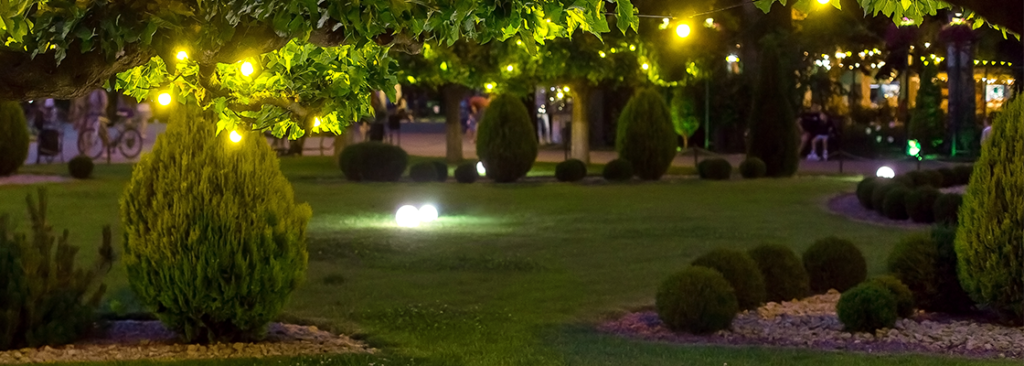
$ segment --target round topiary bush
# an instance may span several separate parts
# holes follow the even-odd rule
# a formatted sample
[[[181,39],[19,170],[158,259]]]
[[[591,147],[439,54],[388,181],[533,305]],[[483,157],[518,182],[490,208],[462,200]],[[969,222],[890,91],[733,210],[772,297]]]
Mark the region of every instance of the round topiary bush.
[[[436,170],[437,178],[437,182],[446,182],[449,176],[448,166],[446,163],[439,161],[432,162]]]
[[[908,185],[908,188],[914,188],[922,186],[929,185],[930,182],[929,177],[925,171],[911,171],[904,174],[913,181],[912,185]]]
[[[388,182],[395,182],[399,180],[405,171],[408,161],[408,155],[401,147],[374,141],[345,146],[339,157],[339,164],[342,171],[348,180],[353,181]]]
[[[412,180],[419,183],[434,182],[438,180],[437,175],[437,167],[431,162],[422,162],[413,165],[409,171],[409,175]]]
[[[890,180],[893,183],[900,184],[904,186],[909,188],[917,186],[914,179],[909,175],[905,174],[902,174],[897,176]]]
[[[907,214],[912,221],[920,223],[930,223],[934,222],[934,201],[941,195],[940,191],[930,186],[924,186],[911,191],[906,197],[905,205]]]
[[[621,182],[630,180],[633,175],[633,170],[632,165],[629,161],[622,159],[615,159],[606,164],[601,175],[608,181]]]
[[[861,206],[868,209],[872,209],[872,195],[874,190],[880,183],[879,178],[873,177],[866,177],[857,186],[856,195]]]
[[[898,318],[897,309],[897,301],[894,295],[881,284],[874,282],[867,282],[843,292],[836,307],[837,314],[845,329],[852,332],[874,332],[879,329],[893,327]]]
[[[513,182],[525,176],[533,165],[538,153],[538,144],[532,123],[527,110],[523,103],[515,96],[501,95],[493,99],[478,127],[476,146],[478,156],[487,168],[486,173],[487,177],[499,183]]]
[[[242,342],[262,339],[268,323],[277,317],[291,294],[304,279],[307,267],[306,228],[312,213],[309,205],[296,203],[291,185],[280,170],[277,156],[261,133],[240,131],[243,139],[237,143],[229,141],[227,133],[216,134],[216,114],[193,107],[180,107],[150,153],[145,155],[134,168],[120,201],[124,243],[123,260],[131,286],[141,303],[154,312],[167,328],[176,332],[187,342]]]
[[[937,188],[946,187],[944,178],[942,174],[936,170],[925,170],[922,171],[926,178],[926,185],[931,186]]]
[[[766,293],[764,280],[758,266],[750,256],[743,252],[730,249],[715,249],[693,260],[692,265],[714,269],[722,274],[728,280],[735,292],[740,310],[755,309],[765,301]]]
[[[962,195],[954,193],[940,194],[934,202],[933,213],[934,219],[936,223],[944,225],[957,225],[959,221],[959,212],[964,201]]]
[[[556,165],[555,174],[557,180],[563,182],[573,182],[581,180],[586,177],[587,171],[586,164],[577,159],[569,159]]]
[[[913,294],[908,287],[895,277],[887,275],[871,278],[868,282],[878,284],[887,289],[895,298],[897,306],[897,315],[901,318],[906,318],[913,315],[915,302]]]
[[[706,159],[700,162],[697,167],[699,175],[701,179],[716,180],[728,180],[731,178],[732,170],[732,166],[727,160],[720,158],[709,158],[711,159]]]
[[[953,168],[956,175],[956,186],[967,185],[970,181],[973,174],[974,169],[974,165],[959,165]]]
[[[959,185],[958,182],[959,178],[955,172],[952,168],[941,168],[936,171],[941,174],[943,178],[942,180],[943,182],[942,188],[950,187],[954,186]]]
[[[746,179],[755,179],[764,177],[767,171],[767,167],[764,161],[756,157],[749,157],[739,164],[739,170],[742,177]]]
[[[457,182],[462,183],[473,183],[477,181],[479,177],[476,167],[476,163],[465,163],[458,165],[454,172],[454,176]]]
[[[975,164],[958,216],[959,224],[955,244],[959,262],[960,282],[973,299],[994,309],[1006,318],[1020,321],[1024,315],[1024,238],[1024,98],[1018,97],[1007,104],[992,126],[990,138],[983,144],[981,156]]]
[[[873,209],[880,214],[885,215],[884,206],[884,201],[886,196],[890,190],[898,188],[905,188],[906,186],[897,182],[880,180],[872,192],[871,204]]]
[[[82,154],[71,159],[68,163],[69,174],[74,178],[79,179],[86,179],[90,178],[94,168],[94,161],[89,157]]]
[[[616,144],[616,149],[620,158],[631,162],[635,176],[645,180],[658,180],[665,174],[677,152],[677,135],[673,126],[670,110],[661,95],[653,89],[642,89],[632,96],[619,116]]]
[[[895,188],[888,190],[883,201],[883,212],[886,217],[892,220],[906,220],[909,218],[906,206],[906,197],[912,192],[909,188],[901,187],[895,187]]]
[[[866,261],[860,250],[850,241],[834,237],[828,237],[817,241],[803,253],[803,263],[810,280],[810,288],[813,293],[826,293],[830,288],[842,292],[865,280],[867,272]]]
[[[660,284],[656,297],[656,309],[660,319],[672,330],[700,334],[705,334],[729,328],[739,309],[734,291],[728,281],[717,271],[702,267],[690,267],[672,275]]]
[[[0,177],[8,176],[14,174],[22,165],[28,157],[30,141],[29,131],[24,112],[19,103],[15,101],[0,101]]]
[[[795,299],[801,299],[810,294],[809,280],[807,272],[799,258],[793,250],[786,246],[775,244],[763,244],[748,251],[748,255],[752,258],[757,265],[763,277],[766,293],[765,301],[772,302],[789,301]]]

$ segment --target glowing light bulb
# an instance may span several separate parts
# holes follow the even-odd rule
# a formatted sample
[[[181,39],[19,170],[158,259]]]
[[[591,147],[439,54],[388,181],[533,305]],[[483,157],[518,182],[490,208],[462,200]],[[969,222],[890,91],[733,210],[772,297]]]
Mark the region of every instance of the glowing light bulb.
[[[483,164],[482,161],[481,161],[477,163],[476,167],[477,173],[481,176],[486,176],[486,169]]]
[[[168,93],[161,93],[158,97],[158,103],[161,105],[167,106],[171,103],[172,99],[171,95]]]
[[[493,83],[488,83],[486,84],[485,85],[485,89],[489,91],[493,90],[495,86]]]
[[[514,66],[512,65],[508,65],[506,68],[507,71],[510,72],[514,71]]]
[[[420,222],[419,210],[416,209],[416,207],[409,205],[404,205],[398,209],[395,216],[396,224],[400,227],[415,227],[419,226]]]
[[[606,53],[603,51],[599,51],[599,55],[601,58],[605,58],[606,57]]]
[[[448,69],[448,64],[446,62],[442,62],[441,66],[440,64],[440,69],[443,71],[447,71]]]
[[[237,143],[241,141],[242,137],[241,135],[236,132],[238,131],[232,131],[229,136],[230,140],[234,143]]]
[[[690,26],[686,24],[682,24],[678,26],[677,25],[676,32],[677,36],[681,38],[685,38],[689,36],[691,32]]]
[[[321,121],[319,117],[315,117],[314,122],[314,127],[319,127],[321,125]]]
[[[645,63],[642,65],[642,69],[645,70],[649,70],[650,66],[648,63]]]
[[[566,93],[569,93],[570,91],[570,87],[568,86],[564,86],[562,90]]]
[[[739,58],[735,55],[729,55],[726,60],[730,63],[735,63],[739,61]]]
[[[423,205],[418,211],[419,217],[419,221],[424,223],[433,221],[437,220],[438,216],[438,211],[435,206],[429,205]]]
[[[819,4],[820,4],[824,5],[829,4],[830,0],[817,0]]]
[[[895,173],[893,169],[887,166],[883,166],[878,169],[876,173],[876,177],[890,179],[895,177]]]
[[[177,52],[176,57],[179,60],[183,60],[187,59],[188,56],[186,51],[182,50],[181,50]]]
[[[240,70],[243,76],[249,76],[255,72],[253,64],[247,61],[241,65]]]

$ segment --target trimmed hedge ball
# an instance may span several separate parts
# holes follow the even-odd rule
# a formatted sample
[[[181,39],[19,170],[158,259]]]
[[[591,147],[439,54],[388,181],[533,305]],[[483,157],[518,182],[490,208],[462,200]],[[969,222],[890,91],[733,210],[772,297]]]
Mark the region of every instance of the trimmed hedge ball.
[[[905,197],[905,205],[907,214],[912,221],[919,223],[930,223],[934,222],[934,202],[942,192],[930,186],[918,187]]]
[[[446,182],[449,176],[448,164],[440,161],[434,161],[432,163],[437,171],[437,182]]]
[[[458,166],[454,171],[454,175],[458,183],[465,183],[467,184],[476,182],[479,178],[479,174],[476,168],[476,163],[463,163]]]
[[[943,184],[942,188],[950,187],[958,185],[958,178],[955,172],[952,168],[941,168],[936,171],[941,174],[943,178]]]
[[[886,287],[876,282],[867,282],[843,292],[836,307],[837,315],[847,331],[856,332],[873,332],[882,328],[892,328],[898,318],[896,297]]]
[[[739,170],[742,177],[746,179],[756,179],[764,177],[767,172],[767,167],[765,162],[759,158],[755,157],[749,157],[739,164]]]
[[[765,300],[766,294],[764,279],[756,262],[747,254],[738,250],[726,249],[715,249],[695,259],[692,263],[693,266],[707,267],[718,271],[727,279],[734,289],[739,306],[741,310],[755,309]]]
[[[690,267],[668,277],[659,287],[656,297],[656,310],[661,320],[672,330],[700,334],[706,334],[729,328],[739,309],[734,290],[722,274],[717,271],[703,267]]]
[[[908,220],[908,215],[906,205],[906,198],[911,192],[910,188],[900,187],[896,187],[888,191],[883,201],[883,212],[886,217],[892,220]]]
[[[720,158],[710,158],[702,161],[697,166],[699,175],[701,179],[716,180],[728,180],[731,178],[732,170],[732,166],[727,160]]]
[[[579,181],[586,177],[587,171],[586,164],[577,159],[569,159],[556,165],[555,174],[557,180],[561,182],[574,182]]]
[[[395,182],[399,180],[406,169],[408,161],[408,154],[400,147],[380,142],[370,141],[347,146],[342,151],[339,157],[339,164],[342,171],[348,180],[355,181],[386,182]]]
[[[857,184],[856,195],[861,206],[868,209],[872,209],[872,197],[874,189],[880,184],[879,178],[873,177],[867,177]]]
[[[608,181],[621,182],[630,180],[633,175],[633,170],[632,165],[628,160],[620,159],[615,159],[606,164],[601,175]]]
[[[866,279],[867,271],[866,261],[861,251],[850,241],[834,237],[828,237],[817,241],[803,253],[802,260],[810,280],[810,288],[813,293],[825,293],[832,288],[842,292],[851,288]]]
[[[79,179],[86,179],[90,178],[94,168],[94,161],[89,157],[82,154],[71,159],[68,163],[69,174],[74,178]]]
[[[757,265],[763,277],[766,293],[765,301],[772,302],[780,302],[801,299],[810,294],[809,280],[808,275],[800,259],[794,251],[787,246],[775,244],[763,244],[748,251],[748,255],[752,258]]]
[[[409,175],[412,180],[419,183],[434,182],[438,180],[437,175],[437,169],[433,163],[429,162],[422,162],[414,165],[410,168]]]
[[[884,275],[867,280],[871,283],[876,283],[883,286],[893,295],[896,300],[897,308],[897,315],[901,318],[906,318],[912,316],[914,312],[914,308],[915,304],[914,297],[910,289],[897,278],[889,275]]]
[[[962,195],[954,193],[947,193],[937,197],[934,203],[933,212],[935,222],[939,224],[956,226],[959,221],[958,217],[960,208],[963,202],[963,198]]]
[[[885,214],[884,207],[884,201],[889,191],[898,188],[905,188],[906,186],[900,183],[891,181],[879,181],[878,185],[872,191],[871,206],[875,211],[883,215]]]

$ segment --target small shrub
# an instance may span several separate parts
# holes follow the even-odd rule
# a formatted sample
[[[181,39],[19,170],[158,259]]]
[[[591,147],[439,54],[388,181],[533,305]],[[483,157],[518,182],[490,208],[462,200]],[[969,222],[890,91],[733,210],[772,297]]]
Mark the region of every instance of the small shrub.
[[[0,101],[0,177],[8,176],[14,174],[22,165],[28,157],[30,142],[30,136],[24,112],[18,102],[14,101]]]
[[[478,127],[476,146],[476,152],[487,168],[486,175],[496,182],[502,183],[513,182],[525,176],[534,164],[538,153],[538,144],[533,126],[530,120],[529,113],[523,103],[516,97],[508,95],[499,95],[493,99]]]
[[[13,232],[7,215],[0,216],[0,350],[59,345],[75,342],[92,329],[96,310],[106,288],[101,277],[109,271],[114,262],[110,226],[103,227],[103,240],[99,249],[97,263],[88,269],[75,268],[75,259],[78,248],[69,243],[69,233],[66,229],[61,236],[55,235],[46,217],[48,203],[45,189],[39,188],[38,199],[27,196],[28,211],[32,229],[31,239],[25,234]]]
[[[94,168],[93,160],[89,157],[84,155],[80,155],[71,159],[68,164],[69,173],[73,178],[80,179],[86,179],[90,178]]]
[[[422,162],[414,165],[410,168],[409,175],[412,180],[419,183],[434,182],[438,180],[437,175],[437,168],[432,162]]]
[[[674,130],[671,113],[663,97],[653,89],[643,89],[631,97],[619,116],[616,144],[616,149],[620,158],[631,162],[635,175],[644,180],[659,180],[669,168],[676,154],[677,142],[677,135]]]
[[[914,188],[922,186],[929,185],[930,182],[928,174],[923,171],[917,170],[919,171],[911,171],[904,174],[913,181],[912,185],[908,185],[908,188]]]
[[[950,168],[941,168],[936,171],[941,174],[943,178],[942,180],[943,182],[942,188],[945,188],[959,185],[958,183],[959,179],[954,169]]]
[[[463,163],[456,168],[454,172],[454,176],[459,183],[467,183],[467,184],[476,182],[480,178],[476,168],[476,163]]]
[[[970,182],[974,169],[974,165],[959,165],[953,168],[956,175],[956,186],[966,185]]]
[[[577,159],[569,159],[556,165],[555,175],[557,180],[563,182],[573,182],[581,180],[587,175],[587,169],[586,164]]]
[[[764,177],[767,171],[767,167],[764,161],[756,157],[749,157],[739,164],[739,170],[742,177],[746,179],[755,179]]]
[[[697,167],[700,178],[712,180],[728,180],[731,178],[732,170],[732,166],[727,160],[719,158],[709,158],[711,159],[706,159],[700,162]]]
[[[656,297],[656,309],[660,319],[672,330],[700,334],[705,334],[729,328],[738,311],[738,305],[735,293],[728,281],[717,271],[702,267],[690,267],[668,277],[659,287]]]
[[[896,187],[888,191],[883,201],[883,210],[886,217],[892,220],[906,220],[909,218],[906,206],[906,198],[911,192],[910,188],[900,187]]]
[[[897,176],[890,180],[891,182],[899,184],[909,188],[916,187],[915,181],[910,175],[902,174]]]
[[[886,196],[890,190],[898,188],[905,188],[906,186],[902,184],[890,181],[880,181],[872,192],[872,206],[875,211],[885,216],[884,205],[884,201]]]
[[[929,185],[924,187],[920,187],[910,192],[906,197],[905,205],[907,214],[912,221],[920,223],[930,223],[934,222],[934,202],[942,193]]]
[[[957,225],[959,221],[959,213],[963,200],[962,195],[954,193],[948,193],[939,195],[934,202],[933,215],[936,223],[946,225]]]
[[[918,306],[927,310],[955,314],[961,314],[970,312],[974,306],[974,302],[962,287],[958,273],[958,257],[955,249],[956,227],[939,225],[932,228],[931,237],[935,242],[937,256],[935,262],[935,278],[934,282],[935,294],[924,304]]]
[[[395,182],[400,179],[406,168],[408,161],[408,154],[400,147],[379,142],[371,141],[350,145],[344,148],[341,153],[339,159],[340,168],[348,180],[355,181],[386,182]]]
[[[924,170],[923,173],[925,175],[927,183],[924,185],[927,185],[938,188],[945,187],[945,180],[942,174],[936,170]]]
[[[765,300],[766,293],[764,280],[757,264],[745,252],[729,249],[715,249],[695,259],[692,263],[693,266],[707,267],[718,271],[728,280],[735,292],[740,310],[755,309]]]
[[[606,164],[603,170],[602,174],[604,178],[609,181],[620,182],[627,181],[631,179],[633,175],[633,170],[632,165],[629,161],[622,159],[615,159]]]
[[[914,312],[914,307],[915,303],[913,293],[900,280],[893,276],[885,275],[871,279],[867,282],[871,283],[875,283],[880,285],[888,290],[893,295],[896,300],[898,317],[903,318],[911,317]]]
[[[842,294],[836,308],[837,314],[845,329],[852,332],[874,332],[879,329],[893,327],[898,317],[897,310],[897,301],[894,295],[880,283],[866,282],[848,290]]]
[[[932,304],[932,300],[936,293],[935,281],[936,283],[935,263],[938,255],[936,243],[928,236],[919,234],[903,238],[894,246],[889,255],[887,261],[888,270],[912,292],[914,298],[923,308],[927,308]]]
[[[440,161],[435,161],[431,163],[433,164],[437,172],[437,182],[446,182],[449,176],[448,164]]]
[[[850,241],[834,237],[829,237],[817,241],[803,253],[803,263],[810,280],[810,288],[813,293],[826,293],[830,288],[842,292],[865,280],[867,272],[866,261],[860,250]]]
[[[872,197],[874,189],[881,183],[877,177],[867,177],[857,184],[856,195],[861,206],[868,209],[872,209]]]
[[[802,298],[810,294],[809,280],[807,272],[796,253],[786,245],[764,244],[749,250],[748,254],[758,266],[764,281],[766,292],[765,302],[779,302]]]

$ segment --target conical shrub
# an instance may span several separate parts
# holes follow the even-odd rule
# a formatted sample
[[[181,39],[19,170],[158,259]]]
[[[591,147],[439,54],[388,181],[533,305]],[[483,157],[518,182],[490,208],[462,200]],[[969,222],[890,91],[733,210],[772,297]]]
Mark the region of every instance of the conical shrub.
[[[499,183],[513,182],[525,176],[532,167],[538,153],[538,143],[526,107],[517,97],[501,95],[495,98],[490,104],[478,128],[476,148],[477,154],[486,168],[487,177]]]
[[[1024,98],[1017,97],[1005,107],[1003,112],[993,125],[991,137],[985,142],[980,159],[976,162],[959,213],[959,226],[955,243],[959,266],[960,281],[969,295],[980,304],[985,304],[1011,318],[1020,321],[1024,315],[1022,304],[1024,300],[1024,229]]]
[[[788,177],[795,174],[799,166],[798,135],[794,121],[796,117],[792,95],[794,95],[792,68],[784,67],[789,62],[782,49],[784,42],[780,36],[766,36],[762,43],[762,62],[755,89],[752,114],[750,112],[749,135],[750,141],[747,156],[760,158],[766,165],[768,177]]]
[[[0,104],[0,177],[12,175],[20,168],[27,158],[29,151],[30,139],[27,122],[23,111],[18,102],[12,101],[2,101]]]
[[[616,148],[620,158],[631,162],[636,176],[646,180],[658,180],[667,172],[676,153],[677,143],[677,137],[672,122],[671,114],[664,100],[655,90],[646,89],[638,92],[630,99],[620,115],[618,122]]]
[[[186,342],[221,342],[248,341],[261,338],[268,323],[278,315],[290,295],[303,279],[307,266],[306,227],[311,215],[309,205],[295,203],[291,186],[279,169],[279,161],[260,133],[238,131],[243,137],[239,143],[231,143],[226,132],[216,134],[216,122],[210,113],[188,108],[173,116],[166,132],[159,137],[151,154],[145,155],[135,167],[131,179],[122,195],[120,208],[124,233],[124,259],[130,283],[139,300],[170,329],[179,333]]]

